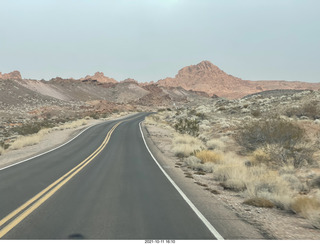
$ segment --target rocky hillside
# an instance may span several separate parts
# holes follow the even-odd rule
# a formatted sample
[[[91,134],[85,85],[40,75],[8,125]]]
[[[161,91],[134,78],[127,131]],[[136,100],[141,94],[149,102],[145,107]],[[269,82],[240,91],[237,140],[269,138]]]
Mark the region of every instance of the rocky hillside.
[[[0,126],[5,124],[14,126],[18,124],[24,124],[28,122],[51,119],[69,118],[69,119],[87,116],[87,115],[97,117],[104,116],[113,112],[126,111],[154,111],[160,108],[178,106],[202,99],[210,99],[203,94],[185,90],[181,88],[161,87],[155,84],[143,85],[132,79],[127,79],[121,82],[113,81],[113,79],[106,77],[101,73],[97,73],[89,78],[76,80],[70,79],[54,78],[48,81],[40,80],[22,79],[19,71],[15,71],[8,74],[1,74],[0,81]]]
[[[198,64],[189,66],[182,68],[174,78],[168,78],[157,81],[157,84],[167,87],[182,87],[187,90],[201,91],[207,93],[211,96],[215,94],[219,96],[232,99],[236,98],[240,98],[247,95],[267,90],[282,89],[295,89],[302,90],[306,89],[315,90],[320,89],[320,83],[293,82],[281,81],[253,81],[243,80],[226,73],[208,61],[203,61]]]

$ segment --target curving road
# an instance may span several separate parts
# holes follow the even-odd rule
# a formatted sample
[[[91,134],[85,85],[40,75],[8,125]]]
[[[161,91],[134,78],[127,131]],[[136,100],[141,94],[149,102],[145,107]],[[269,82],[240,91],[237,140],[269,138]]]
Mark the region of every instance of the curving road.
[[[214,239],[219,236],[214,235],[170,182],[156,164],[145,145],[139,128],[139,124],[147,114],[142,113],[126,119],[110,121],[89,128],[71,142],[58,149],[15,166],[0,170],[0,238],[5,239],[173,239]]]

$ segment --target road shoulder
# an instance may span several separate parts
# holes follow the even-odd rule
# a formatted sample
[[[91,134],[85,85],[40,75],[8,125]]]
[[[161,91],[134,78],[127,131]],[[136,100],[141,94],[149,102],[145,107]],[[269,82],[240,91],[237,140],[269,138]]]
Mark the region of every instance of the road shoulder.
[[[195,184],[196,179],[186,178],[185,173],[179,166],[180,160],[165,152],[163,145],[165,144],[165,140],[170,138],[162,138],[162,147],[154,134],[149,132],[150,128],[143,123],[142,124],[142,129],[147,144],[152,153],[156,158],[159,163],[167,173],[175,182],[213,226],[225,239],[232,239],[236,240],[245,239],[271,239],[272,237],[265,232],[256,228],[252,225],[246,222],[240,218],[223,203],[216,198],[215,195],[203,189],[201,189],[199,185]],[[162,135],[160,136],[168,137],[168,135]]]

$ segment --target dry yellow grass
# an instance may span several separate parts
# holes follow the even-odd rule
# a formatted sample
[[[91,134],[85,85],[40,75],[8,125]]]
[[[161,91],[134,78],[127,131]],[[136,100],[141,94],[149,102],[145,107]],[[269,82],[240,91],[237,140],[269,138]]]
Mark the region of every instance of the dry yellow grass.
[[[223,161],[223,155],[219,153],[213,151],[207,150],[201,150],[203,151],[196,152],[195,156],[199,158],[200,159],[202,163],[207,163],[209,162],[218,163]]]
[[[79,120],[78,120],[70,122],[64,124],[54,128],[54,130],[60,130],[71,129],[79,127],[83,125],[86,125],[88,123],[86,119],[81,119]]]
[[[266,164],[271,161],[270,155],[267,154],[266,151],[261,148],[258,148],[252,153],[250,157],[250,161],[252,165]]]
[[[257,207],[272,208],[274,207],[274,204],[270,201],[268,199],[255,197],[256,198],[251,198],[244,201],[243,203],[249,205]]]
[[[314,197],[313,197],[302,196],[295,199],[291,206],[291,208],[295,213],[300,214],[303,216],[306,216],[308,212],[317,210],[318,211],[320,212],[320,201]]]
[[[203,150],[205,147],[203,143],[198,139],[189,135],[185,134],[181,135],[182,134],[174,134],[173,145],[172,151],[174,152],[176,156],[182,157],[186,157],[197,152],[198,151]]]
[[[282,209],[289,209],[292,202],[293,193],[291,189],[289,184],[275,171],[270,170],[266,167],[262,165],[258,166],[248,167],[242,162],[233,162],[229,163],[225,162],[227,163],[215,164],[213,171],[213,175],[214,179],[222,182],[225,188],[237,191],[242,191],[245,193],[243,195],[249,198],[263,198],[268,200],[275,204],[278,207]]]
[[[16,140],[10,145],[9,149],[14,150],[15,150],[28,146],[34,145],[38,143],[39,143],[43,136],[43,134],[39,133],[31,135],[27,136],[24,136],[20,137]]]
[[[312,225],[316,228],[320,229],[320,199],[314,197],[302,196],[295,199],[294,200],[291,206],[291,210],[309,220]]]
[[[48,128],[40,130],[38,133],[26,136],[22,136],[18,138],[10,145],[9,150],[15,150],[28,146],[34,145],[39,143],[43,137],[45,135],[53,131],[54,130],[60,130],[71,129],[79,127],[88,123],[85,119],[75,121],[71,122],[52,128]]]
[[[207,147],[210,149],[217,149],[222,151],[224,150],[226,146],[224,142],[219,138],[220,139],[213,138],[215,139],[208,140],[206,143]]]
[[[5,151],[5,149],[4,148],[0,146],[0,155],[3,155]]]

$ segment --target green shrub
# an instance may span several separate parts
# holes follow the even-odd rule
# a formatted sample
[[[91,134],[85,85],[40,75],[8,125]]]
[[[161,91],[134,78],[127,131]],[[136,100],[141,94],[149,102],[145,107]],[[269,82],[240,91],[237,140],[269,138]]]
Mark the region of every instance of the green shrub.
[[[12,130],[18,134],[23,136],[38,133],[41,129],[46,128],[53,128],[55,125],[54,121],[44,120],[43,121],[35,122],[27,124],[25,124],[21,126],[13,128]]]
[[[192,135],[193,136],[198,136],[199,134],[199,121],[197,120],[193,120],[185,118],[186,119],[179,119],[177,123],[174,124],[174,126],[175,130],[179,132],[179,133]]]

